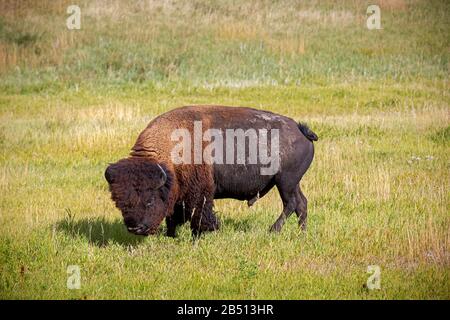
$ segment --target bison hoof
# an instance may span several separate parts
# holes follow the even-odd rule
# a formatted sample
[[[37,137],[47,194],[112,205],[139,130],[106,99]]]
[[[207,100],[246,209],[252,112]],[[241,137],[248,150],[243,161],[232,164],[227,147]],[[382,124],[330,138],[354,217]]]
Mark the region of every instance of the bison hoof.
[[[167,237],[176,238],[176,232],[174,231],[167,231],[166,234]]]
[[[248,207],[254,206],[253,205],[259,198],[259,192],[256,196],[249,200],[247,202]]]
[[[277,233],[281,231],[281,227],[278,223],[274,223],[270,228],[269,231],[273,233]]]
[[[307,228],[307,223],[305,222],[301,223],[299,223],[300,228],[302,232],[305,232]]]

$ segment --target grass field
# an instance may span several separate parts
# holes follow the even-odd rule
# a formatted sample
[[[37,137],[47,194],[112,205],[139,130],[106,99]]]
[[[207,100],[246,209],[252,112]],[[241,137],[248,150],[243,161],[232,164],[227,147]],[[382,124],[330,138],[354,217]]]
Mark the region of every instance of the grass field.
[[[81,9],[81,30],[68,30],[65,25],[67,1],[0,1],[0,299],[106,299],[110,298],[189,299],[450,299],[449,113],[450,3],[446,1],[256,1],[208,0],[184,1],[78,1]],[[154,116],[178,106],[199,103],[249,106],[274,111],[308,123],[319,136],[314,162],[301,183],[309,202],[308,231],[301,232],[292,216],[280,234],[269,234],[268,229],[282,210],[276,189],[249,209],[244,201],[220,200],[215,203],[223,229],[193,242],[188,225],[183,226],[175,240],[161,235],[143,238],[127,234],[120,213],[112,203],[103,174],[108,164],[126,156],[139,133]],[[381,7],[381,30],[366,29],[366,8],[373,2]],[[381,267],[381,289],[370,290],[366,285],[369,265]],[[68,265],[80,266],[81,289],[67,289]]]

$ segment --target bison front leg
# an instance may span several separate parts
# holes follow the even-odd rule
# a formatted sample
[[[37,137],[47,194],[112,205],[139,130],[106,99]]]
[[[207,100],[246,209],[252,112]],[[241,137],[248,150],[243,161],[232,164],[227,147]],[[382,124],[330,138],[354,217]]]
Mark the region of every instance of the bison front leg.
[[[187,212],[184,202],[180,204],[175,205],[173,214],[170,216],[166,217],[166,222],[167,230],[166,235],[170,237],[176,237],[176,231],[177,227],[183,224],[187,221],[189,221],[191,217],[190,216]]]
[[[192,235],[196,237],[200,236],[202,232],[213,231],[218,230],[220,226],[220,222],[216,216],[213,212],[213,200],[204,198],[202,205],[197,205],[192,211],[191,221],[191,225]]]
[[[172,217],[166,217],[166,224],[167,228],[166,235],[169,237],[176,237],[176,232],[177,224],[173,219]]]

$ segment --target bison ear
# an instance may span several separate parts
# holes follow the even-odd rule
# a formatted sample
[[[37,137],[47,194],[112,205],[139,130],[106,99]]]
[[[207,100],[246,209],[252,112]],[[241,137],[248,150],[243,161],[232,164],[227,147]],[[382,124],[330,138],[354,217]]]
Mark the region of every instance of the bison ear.
[[[104,176],[105,174],[105,178],[109,184],[112,184],[114,180],[113,178],[114,168],[113,170],[112,165],[109,165],[106,170]]]

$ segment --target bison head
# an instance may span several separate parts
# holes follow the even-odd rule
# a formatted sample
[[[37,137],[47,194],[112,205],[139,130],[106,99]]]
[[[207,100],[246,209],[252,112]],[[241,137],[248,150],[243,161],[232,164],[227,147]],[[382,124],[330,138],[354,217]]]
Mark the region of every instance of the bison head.
[[[117,208],[121,210],[128,231],[137,235],[145,235],[154,234],[165,217],[168,207],[168,196],[170,189],[171,181],[171,177],[167,170],[163,165],[143,158],[129,158],[120,160],[116,163],[109,165],[105,172],[105,177],[109,184],[112,199],[115,203]]]

